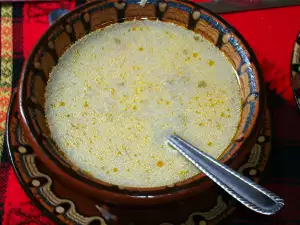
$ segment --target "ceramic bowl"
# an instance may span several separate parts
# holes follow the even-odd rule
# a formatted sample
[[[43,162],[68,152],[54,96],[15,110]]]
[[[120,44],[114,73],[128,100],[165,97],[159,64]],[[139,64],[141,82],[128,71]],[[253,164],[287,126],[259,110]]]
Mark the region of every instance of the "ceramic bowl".
[[[18,92],[18,96],[21,124],[29,144],[36,155],[48,170],[52,171],[56,179],[65,186],[91,198],[97,198],[108,203],[137,207],[150,206],[168,203],[181,199],[185,199],[211,188],[212,183],[203,173],[171,186],[166,186],[154,188],[143,188],[119,187],[96,179],[83,172],[68,161],[62,154],[52,139],[46,123],[44,108],[45,100],[45,89],[51,70],[57,63],[60,56],[77,40],[91,32],[114,23],[120,23],[126,20],[141,19],[160,20],[167,23],[175,23],[202,35],[206,38],[224,53],[238,73],[238,77],[241,88],[242,108],[241,118],[237,133],[228,147],[218,159],[235,169],[245,161],[245,156],[251,149],[256,141],[262,126],[265,107],[264,90],[260,72],[256,59],[251,49],[239,33],[220,17],[194,3],[179,0],[157,1],[151,0],[143,7],[139,5],[137,0],[118,1],[113,0],[93,1],[85,4],[57,20],[44,34],[34,48],[24,66],[21,74]]]

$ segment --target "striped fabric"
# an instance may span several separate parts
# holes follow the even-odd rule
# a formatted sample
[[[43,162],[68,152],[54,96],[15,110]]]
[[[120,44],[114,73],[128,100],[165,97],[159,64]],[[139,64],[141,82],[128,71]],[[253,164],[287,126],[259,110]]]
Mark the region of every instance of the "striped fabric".
[[[0,33],[1,37],[1,65],[0,72],[1,70],[0,87],[0,145],[3,146],[5,129],[6,115],[10,98],[12,88],[13,66],[13,27],[12,4],[3,4],[1,7],[1,29]],[[2,157],[2,151],[0,151],[0,160]]]
[[[275,216],[269,217],[260,216],[242,207],[225,222],[231,225],[300,225],[300,176],[299,172],[300,148],[300,114],[295,107],[290,85],[289,69],[292,50],[296,36],[300,29],[300,7],[291,7],[278,9],[247,12],[224,15],[224,18],[238,29],[253,48],[257,55],[263,71],[265,81],[268,87],[269,106],[272,116],[273,141],[272,154],[263,179],[263,185],[276,193],[285,199],[287,205],[285,209]],[[6,115],[12,89],[16,87],[23,62],[29,54],[33,46],[48,26],[48,15],[50,11],[59,8],[72,9],[85,1],[68,1],[63,0],[53,3],[10,3],[0,5],[0,44],[0,69],[1,73],[0,80],[0,145],[3,147]],[[54,224],[43,215],[30,201],[20,186],[9,162],[7,153],[5,149],[0,148],[0,222],[5,225],[26,224]]]

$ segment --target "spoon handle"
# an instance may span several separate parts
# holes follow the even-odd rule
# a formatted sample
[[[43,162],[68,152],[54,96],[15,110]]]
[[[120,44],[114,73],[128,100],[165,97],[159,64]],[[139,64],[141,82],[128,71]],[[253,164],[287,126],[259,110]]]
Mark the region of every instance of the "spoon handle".
[[[221,187],[228,193],[244,205],[252,210],[262,214],[268,215],[272,215],[279,211],[279,210],[283,208],[284,204],[283,200],[276,195],[260,186],[251,180],[234,171],[227,166],[219,162],[207,154],[198,149],[179,137],[175,135],[169,136],[167,141],[169,145],[170,145],[181,153],[185,157],[217,184]]]

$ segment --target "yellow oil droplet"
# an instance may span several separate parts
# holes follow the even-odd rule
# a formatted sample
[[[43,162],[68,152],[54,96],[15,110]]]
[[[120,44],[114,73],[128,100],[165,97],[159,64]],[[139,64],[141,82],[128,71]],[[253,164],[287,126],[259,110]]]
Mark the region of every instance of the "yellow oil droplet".
[[[65,102],[61,102],[60,101],[59,106],[65,106]]]
[[[131,107],[133,108],[131,109],[136,110],[137,107],[135,105]]]
[[[138,47],[140,48],[137,50],[142,51],[144,50],[143,47]]]
[[[163,161],[159,161],[155,164],[159,167],[165,166],[164,165]]]
[[[194,51],[193,56],[195,58],[199,57],[198,56],[198,53],[195,53]]]
[[[211,67],[213,67],[215,64],[216,63],[212,60],[208,60],[208,65]]]
[[[207,144],[208,146],[212,146],[212,142],[208,142]]]
[[[188,172],[187,170],[183,170],[179,171],[179,173],[180,177],[184,178]]]
[[[113,168],[113,172],[118,172],[118,168]]]
[[[204,125],[201,121],[199,124],[199,126],[203,126]]]
[[[84,101],[84,106],[85,108],[89,107],[89,105],[87,101]]]

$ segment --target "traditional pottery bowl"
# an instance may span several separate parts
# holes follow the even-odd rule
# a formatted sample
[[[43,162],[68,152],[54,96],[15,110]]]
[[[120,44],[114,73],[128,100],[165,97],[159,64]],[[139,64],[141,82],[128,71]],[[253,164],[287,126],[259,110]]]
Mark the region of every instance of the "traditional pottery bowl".
[[[166,186],[154,188],[142,188],[120,187],[95,179],[74,166],[65,158],[52,139],[46,123],[44,107],[45,101],[45,89],[52,67],[56,65],[60,56],[77,40],[90,32],[104,27],[114,23],[120,23],[126,20],[141,19],[160,20],[167,23],[175,23],[202,35],[206,38],[225,54],[237,72],[240,85],[242,102],[242,111],[241,118],[237,133],[231,143],[219,158],[220,161],[234,168],[238,168],[245,160],[245,156],[254,145],[261,130],[265,108],[264,89],[259,68],[254,54],[240,34],[220,17],[194,3],[179,0],[157,1],[150,0],[144,7],[140,6],[137,0],[118,1],[113,0],[95,1],[87,3],[62,17],[53,24],[41,38],[33,50],[23,68],[18,89],[18,98],[21,124],[29,144],[38,158],[61,184],[89,197],[100,199],[105,202],[120,205],[136,207],[159,205],[190,197],[205,191],[212,186],[212,182],[203,174],[199,174],[182,182],[177,183],[172,186]]]

